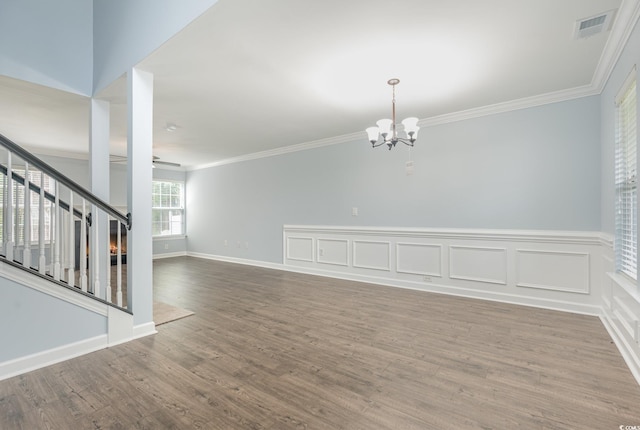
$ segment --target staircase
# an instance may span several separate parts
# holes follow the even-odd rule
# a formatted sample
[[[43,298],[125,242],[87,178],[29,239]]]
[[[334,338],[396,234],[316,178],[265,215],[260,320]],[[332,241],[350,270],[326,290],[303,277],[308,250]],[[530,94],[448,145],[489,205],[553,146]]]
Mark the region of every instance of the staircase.
[[[46,163],[0,134],[0,237],[2,241],[0,253],[0,277],[38,291],[56,299],[99,315],[106,320],[106,333],[83,342],[89,350],[97,349],[127,340],[132,338],[131,286],[126,286],[126,236],[131,227],[131,214],[123,214]],[[22,372],[26,366],[13,360],[4,361],[0,355],[0,379]],[[46,364],[78,354],[74,351],[62,356],[58,352],[45,358]],[[26,370],[42,366],[27,363]],[[15,284],[7,285],[7,291]],[[50,350],[61,350],[57,347]]]

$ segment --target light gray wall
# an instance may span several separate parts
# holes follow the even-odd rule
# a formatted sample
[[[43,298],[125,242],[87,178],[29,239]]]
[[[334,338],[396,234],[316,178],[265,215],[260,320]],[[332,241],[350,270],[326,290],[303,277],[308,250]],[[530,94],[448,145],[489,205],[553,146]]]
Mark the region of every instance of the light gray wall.
[[[0,362],[9,360],[106,334],[107,330],[107,321],[105,317],[35,290],[27,288],[5,278],[0,278],[0,314],[4,323],[0,325]]]
[[[11,77],[83,95],[91,95],[92,87],[93,61],[93,5],[91,1],[81,0],[58,0],[54,1],[32,0],[10,0],[0,2],[0,74]]]
[[[391,151],[381,148],[371,149],[364,134],[359,141],[194,171],[187,173],[187,245],[188,251],[272,262],[282,262],[282,225],[289,224],[512,229],[579,230],[599,231],[600,227],[600,97],[594,96],[421,129],[416,148],[399,147]],[[414,163],[414,173],[410,177],[405,174],[405,164],[410,158]],[[352,217],[352,207],[358,207],[359,216]]]
[[[38,157],[65,175],[85,188],[90,190],[90,174],[89,163],[87,160],[53,156],[47,155],[38,155]],[[127,203],[127,176],[126,165],[115,163],[110,164],[110,198],[108,203],[126,213]]]
[[[614,173],[615,137],[615,108],[614,101],[616,96],[635,65],[640,66],[640,27],[637,23],[625,48],[621,54],[601,95],[601,162],[602,178],[601,187],[602,191],[601,208],[601,225],[602,231],[611,235],[615,234],[615,196]],[[639,121],[640,125],[640,106],[638,106]],[[640,76],[636,69],[636,77]]]
[[[123,74],[132,66],[140,62],[162,44],[210,7],[218,0],[164,0],[160,2],[156,0],[94,0],[94,76],[94,91],[97,93]]]

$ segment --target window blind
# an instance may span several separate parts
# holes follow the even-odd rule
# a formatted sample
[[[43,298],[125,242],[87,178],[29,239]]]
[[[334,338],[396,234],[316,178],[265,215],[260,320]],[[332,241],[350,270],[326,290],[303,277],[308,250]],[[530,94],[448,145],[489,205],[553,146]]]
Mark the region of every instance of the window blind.
[[[617,270],[637,280],[637,145],[636,124],[637,120],[636,107],[636,83],[635,68],[616,99],[616,114],[615,139],[616,145],[615,168],[616,203],[616,260]]]

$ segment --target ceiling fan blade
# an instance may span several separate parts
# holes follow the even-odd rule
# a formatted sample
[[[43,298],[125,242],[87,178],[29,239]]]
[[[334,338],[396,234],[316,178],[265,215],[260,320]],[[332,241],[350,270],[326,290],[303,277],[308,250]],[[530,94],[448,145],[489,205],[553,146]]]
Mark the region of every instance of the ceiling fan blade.
[[[181,164],[177,163],[154,160],[153,163],[159,165],[163,165],[175,167],[181,167]]]

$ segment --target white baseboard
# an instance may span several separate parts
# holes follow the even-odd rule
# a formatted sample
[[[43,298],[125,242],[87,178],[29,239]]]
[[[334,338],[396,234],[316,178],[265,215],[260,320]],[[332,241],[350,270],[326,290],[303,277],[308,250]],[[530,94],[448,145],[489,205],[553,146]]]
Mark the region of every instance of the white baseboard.
[[[0,363],[0,381],[35,370],[93,352],[143,337],[157,333],[154,322],[151,322],[133,327],[133,335],[127,338],[122,338],[115,342],[110,343],[108,334],[101,335],[88,339],[65,345],[48,350]]]
[[[369,276],[326,271],[286,266],[281,270],[354,281],[427,292],[469,298],[485,300],[552,310],[596,316],[600,315],[602,309],[598,306],[544,298],[538,298],[473,289],[450,286],[431,282],[419,282],[373,277]]]
[[[618,327],[612,319],[610,314],[605,310],[603,310],[603,314],[599,317],[611,337],[626,363],[635,379],[640,385],[640,357],[637,356],[634,350],[627,342],[624,336],[618,331]]]
[[[597,316],[601,315],[601,308],[597,306],[564,301],[506,294],[465,288],[455,287],[433,283],[417,282],[338,272],[266,262],[193,252],[188,252],[188,256],[218,261],[227,262],[312,275],[400,288],[479,299],[560,311]]]
[[[218,261],[225,262],[247,265],[266,268],[286,271],[290,269],[290,268],[280,263],[274,263],[256,260],[252,260],[218,255],[201,253],[195,252],[187,252],[187,256]]]
[[[184,251],[178,251],[180,252],[175,252],[158,254],[154,254],[152,258],[154,259],[152,260],[160,259],[177,257],[182,256],[186,256],[188,252]]]
[[[6,379],[28,372],[51,365],[89,353],[108,347],[108,338],[106,334],[62,346],[45,351],[11,360],[0,363],[0,380]]]
[[[153,321],[148,323],[137,325],[133,327],[133,337],[127,341],[144,337],[158,333],[155,327],[155,323]]]

